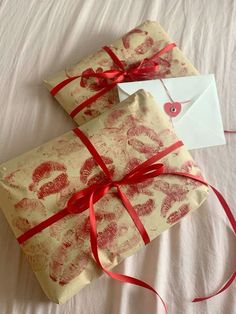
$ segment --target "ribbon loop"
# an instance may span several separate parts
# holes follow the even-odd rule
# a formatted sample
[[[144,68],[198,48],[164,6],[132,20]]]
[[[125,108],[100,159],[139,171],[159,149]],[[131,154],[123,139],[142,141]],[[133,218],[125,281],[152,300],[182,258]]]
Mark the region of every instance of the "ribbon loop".
[[[170,63],[165,60],[160,58],[161,55],[166,53],[176,47],[175,43],[168,44],[162,49],[153,55],[127,67],[125,67],[124,62],[121,61],[112,50],[109,46],[104,46],[103,49],[110,57],[117,69],[103,70],[100,67],[96,72],[91,68],[86,70],[80,75],[69,77],[54,87],[50,92],[54,96],[64,87],[71,82],[79,78],[81,87],[86,87],[86,79],[94,78],[94,81],[90,86],[90,88],[98,92],[88,98],[73,109],[70,115],[73,118],[82,110],[93,103],[95,101],[102,96],[113,89],[118,83],[129,81],[135,81],[148,79],[155,78],[160,64],[164,64],[168,67],[170,67]]]

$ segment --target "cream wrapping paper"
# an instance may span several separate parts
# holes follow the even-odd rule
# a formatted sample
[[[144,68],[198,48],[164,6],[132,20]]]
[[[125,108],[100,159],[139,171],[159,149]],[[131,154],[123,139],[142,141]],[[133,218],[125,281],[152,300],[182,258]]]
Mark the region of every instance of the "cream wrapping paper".
[[[120,60],[124,61],[125,66],[129,69],[129,66],[141,61],[152,56],[163,48],[168,44],[173,42],[163,29],[158,22],[146,21],[141,25],[130,31],[121,38],[115,41],[110,47]],[[102,49],[101,49],[73,66],[54,75],[43,81],[50,92],[57,85],[69,77],[81,75],[85,71],[89,69],[99,72],[116,68],[110,56]],[[150,79],[168,77],[189,76],[198,74],[198,72],[177,46],[155,60],[159,63],[159,68],[155,76],[150,76]],[[91,78],[86,80],[85,87],[80,87],[80,78],[78,78],[62,88],[55,96],[58,101],[69,114],[79,105],[87,99],[98,92],[93,89],[94,79]],[[115,87],[90,105],[78,113],[73,119],[80,125],[110,108],[115,104],[119,103],[117,88]]]
[[[71,131],[0,166],[0,206],[16,237],[28,230],[65,207],[66,203],[73,193],[102,180],[104,176],[87,149],[76,135]],[[114,180],[120,179],[140,163],[159,151],[176,142],[177,140],[171,125],[161,108],[157,105],[152,96],[141,89],[119,104],[98,117],[82,125],[81,129],[87,136],[96,148],[113,175]],[[43,290],[50,299],[57,303],[63,303],[79,291],[83,287],[102,274],[92,257],[90,251],[88,210],[80,214],[69,215],[27,240],[21,246]],[[184,216],[198,208],[207,197],[209,188],[200,183],[190,179],[169,175],[163,175],[136,185],[124,186],[122,188],[137,212],[151,240],[176,223]],[[142,239],[133,222],[113,189],[96,203],[95,207],[98,230],[98,244],[100,257],[104,266],[110,269],[144,246]],[[200,175],[200,171],[186,148],[182,146],[159,161],[166,166],[167,171],[180,171]]]

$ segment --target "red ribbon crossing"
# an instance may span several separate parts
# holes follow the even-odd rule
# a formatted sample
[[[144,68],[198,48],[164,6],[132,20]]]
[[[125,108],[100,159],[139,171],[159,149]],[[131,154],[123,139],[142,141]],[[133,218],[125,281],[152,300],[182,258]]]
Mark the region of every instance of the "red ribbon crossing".
[[[121,189],[122,185],[137,184],[151,178],[161,175],[171,175],[189,178],[211,187],[216,195],[224,210],[235,233],[236,233],[236,221],[227,203],[219,191],[199,177],[188,173],[176,172],[167,173],[163,164],[155,163],[184,144],[180,141],[176,142],[153,156],[137,166],[120,180],[116,181],[112,181],[112,175],[96,149],[84,133],[78,128],[73,130],[89,151],[106,176],[106,179],[101,183],[94,184],[80,191],[74,193],[69,200],[66,207],[60,211],[29,230],[17,238],[18,242],[21,244],[30,238],[69,214],[79,214],[89,208],[90,226],[90,239],[92,254],[99,267],[107,274],[114,279],[139,286],[143,287],[154,292],[160,299],[167,314],[167,309],[166,305],[161,297],[155,289],[146,283],[136,278],[112,272],[104,268],[100,260],[98,252],[97,231],[94,204],[100,199],[112,188],[116,188],[121,201],[132,219],[142,238],[145,244],[150,243],[150,238],[137,213],[125,194]],[[226,290],[232,283],[236,276],[236,270],[221,289],[210,296],[196,298],[191,302],[198,302],[206,300]]]
[[[79,112],[115,87],[117,83],[127,81],[131,81],[144,80],[148,77],[154,77],[158,70],[159,64],[157,60],[160,59],[160,56],[173,49],[176,45],[175,43],[170,43],[149,58],[146,58],[136,64],[129,66],[127,69],[122,62],[108,46],[104,46],[103,49],[110,57],[113,61],[117,68],[117,69],[108,70],[104,71],[98,73],[91,69],[90,71],[84,71],[81,75],[75,76],[70,77],[64,80],[54,87],[50,92],[54,96],[64,87],[71,82],[81,77],[80,85],[85,88],[84,79],[92,78],[92,77],[96,79],[96,87],[99,91],[78,105],[70,114],[73,119]]]

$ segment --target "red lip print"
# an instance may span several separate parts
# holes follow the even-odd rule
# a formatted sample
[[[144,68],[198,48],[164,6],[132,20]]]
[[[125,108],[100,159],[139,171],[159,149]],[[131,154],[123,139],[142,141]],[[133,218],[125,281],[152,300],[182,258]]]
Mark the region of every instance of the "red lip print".
[[[153,211],[155,204],[154,200],[150,199],[145,202],[146,203],[135,205],[134,208],[140,217],[141,216],[146,216],[148,215]]]
[[[142,194],[150,196],[153,195],[151,194],[153,193],[146,188],[152,184],[154,179],[149,179],[145,181],[138,184],[130,185],[128,187],[126,193],[129,198],[133,198],[136,194]],[[136,158],[133,158],[129,160],[125,168],[124,175],[125,175],[131,171],[136,167],[142,162],[140,159]]]
[[[41,271],[47,268],[48,264],[48,257],[46,255],[36,254],[34,255],[26,255],[26,257],[31,266],[31,267],[33,270],[34,271]]]
[[[96,216],[96,220],[98,223],[98,225],[105,224],[112,224],[114,220],[116,223],[123,214],[125,210],[120,202],[119,203],[114,209],[113,211],[107,211],[110,207],[111,195],[110,197],[106,196],[100,200],[99,203],[99,209],[95,216]],[[90,220],[88,216],[82,225],[78,225],[76,231],[76,238],[79,239],[85,239],[89,237],[90,224]],[[113,199],[117,198],[117,194],[113,193],[111,193]]]
[[[116,243],[109,247],[111,253],[110,254],[111,259],[113,259],[122,255],[126,252],[130,250],[138,244],[141,240],[140,236],[135,227],[126,223],[123,223],[118,226],[118,236],[122,236],[125,235],[125,240],[119,242],[119,245]],[[129,230],[129,235],[127,238],[127,233]]]
[[[39,200],[35,199],[23,198],[23,199],[14,205],[14,206],[17,211],[26,212],[26,211],[29,212],[29,211],[34,212],[36,211],[42,214],[42,215],[46,215],[46,212],[45,207]]]
[[[192,172],[194,168],[198,168],[197,164],[192,160],[188,160],[183,163],[180,167],[170,166],[168,160],[164,160],[163,162],[165,166],[165,171],[168,172],[176,172],[180,171],[189,173],[193,173]],[[188,181],[192,182],[194,186],[196,182],[197,186],[198,185],[200,184],[197,182],[192,181],[194,180],[190,180]],[[178,154],[178,152],[175,153]],[[187,179],[186,179],[187,181],[189,180]]]
[[[88,263],[89,259],[89,258],[88,254],[84,255],[80,255],[76,256],[70,264],[66,266],[63,272],[59,281],[59,284],[63,286],[67,284],[76,277],[80,275],[80,274],[86,267]]]
[[[19,171],[18,169],[14,171],[4,177],[4,179],[7,183],[8,181],[9,186],[12,188],[18,189],[20,188],[19,185],[18,186],[15,182],[15,177],[16,173],[20,171],[20,169]]]
[[[37,193],[39,199],[43,199],[45,197],[59,192],[68,185],[68,178],[67,174],[63,173],[62,173],[53,180],[52,181],[45,184],[41,187]]]
[[[71,251],[82,251],[78,249],[84,244],[80,240],[78,243],[75,239],[75,234],[72,230],[68,230],[64,237],[63,242],[54,252],[52,256],[52,260],[50,264],[49,263],[49,268],[50,278],[54,281],[58,282],[62,286],[68,283],[82,272],[86,267],[89,259],[88,255],[84,252],[76,255],[75,257],[71,257]]]
[[[167,137],[173,142],[177,141],[178,139],[176,135],[173,131],[174,130],[167,129],[165,129],[159,133],[160,140],[161,138],[166,139]],[[178,150],[174,153],[176,154],[180,151]]]
[[[181,167],[181,169],[182,171],[190,173],[192,171],[193,167],[197,167],[196,163],[192,160],[189,160],[185,162]]]
[[[141,30],[137,28],[135,29],[134,29],[129,32],[122,37],[123,44],[126,49],[130,48],[130,36],[131,34],[138,33],[138,34],[143,33],[145,35],[149,34],[145,31]]]
[[[83,76],[88,75],[89,75],[97,73],[102,73],[103,71],[104,70],[100,67],[95,70],[95,71],[91,68],[89,68],[83,71],[82,74],[80,84],[81,87],[86,87],[93,91],[97,91],[101,89],[102,88],[102,84],[105,83],[106,79],[102,78],[87,78]]]
[[[138,121],[137,117],[130,114],[126,116],[125,117],[126,111],[122,109],[116,109],[118,110],[113,110],[107,117],[105,124],[107,128],[117,128],[121,129],[125,126],[132,126],[132,127],[136,126]]]
[[[146,38],[144,42],[135,48],[135,52],[138,54],[143,54],[147,52],[150,48],[151,47],[152,47],[154,43],[153,39],[150,36]]]
[[[36,219],[31,215],[37,213],[39,215],[37,216],[42,218],[46,216],[47,212],[44,206],[39,200],[35,199],[24,198],[14,205],[16,212],[20,215],[18,216],[13,218],[12,221],[12,225],[22,232],[25,232],[31,228],[38,223],[39,218]]]
[[[49,177],[53,170],[54,171],[66,171],[66,167],[64,165],[57,162],[51,161],[46,161],[48,162],[44,162],[37,167],[34,171],[32,176],[33,182],[33,183],[37,183],[41,181],[42,179],[47,178]]]
[[[22,232],[23,233],[27,231],[31,228],[32,228],[32,226],[29,221],[28,219],[21,217],[14,217],[12,220],[12,225]]]
[[[81,143],[76,140],[70,141],[62,139],[60,139],[53,145],[53,149],[57,152],[58,156],[64,156],[70,153],[77,151],[82,147],[82,143]],[[63,165],[62,166],[65,168]],[[64,170],[63,168],[62,171]]]
[[[101,171],[100,171],[94,175],[89,179],[89,176],[92,174],[93,170],[97,170],[98,168],[98,166],[95,161],[93,157],[89,157],[84,163],[80,171],[80,178],[83,183],[88,185],[89,186],[93,184],[102,182],[106,178],[105,174]],[[101,156],[103,160],[108,167],[110,171],[110,172],[113,176],[115,169],[113,165],[113,161],[111,158],[103,156]]]
[[[166,194],[166,196],[163,200],[161,206],[161,215],[164,217],[166,217],[167,212],[169,211],[175,202],[182,201],[184,200],[189,190],[185,187],[177,184],[170,184],[166,182],[158,181],[159,182],[155,182],[155,188],[162,192]]]
[[[163,144],[159,137],[155,131],[143,125],[133,127],[129,129],[127,133],[128,137],[128,144],[132,146],[135,150],[141,153],[148,155],[152,155],[160,150],[161,147],[163,147]],[[149,143],[151,138],[153,144],[146,144],[142,141],[137,138],[138,137],[148,137]]]
[[[90,226],[90,220],[88,216],[82,226],[78,226],[76,230],[76,238],[79,239],[85,239],[89,236]],[[98,224],[103,222],[104,220],[109,222],[113,220],[115,220],[115,213],[111,213],[107,212],[109,213],[96,213],[96,220],[98,223]]]
[[[177,222],[178,221],[187,214],[190,210],[189,204],[183,204],[179,209],[168,216],[167,221],[168,224],[172,224]]]
[[[112,222],[108,224],[108,225],[102,232],[98,232],[98,247],[102,249],[105,249],[109,243],[110,243],[116,238],[118,230],[117,223],[113,222]]]
[[[107,97],[105,102],[104,99],[104,97],[99,98],[101,99],[96,100],[96,106],[95,106],[92,104],[86,107],[82,112],[83,115],[86,121],[87,118],[85,117],[95,117],[107,110],[111,108],[113,104],[117,102],[117,95],[116,90],[112,91],[109,92],[108,99]],[[78,101],[82,102],[87,99],[84,97],[80,97],[80,98]]]
[[[26,242],[23,244],[24,248],[24,252],[26,255],[26,257],[34,271],[39,271],[44,270],[48,268],[49,254],[49,248],[48,244],[46,239],[46,241],[39,241],[36,243]]]
[[[89,217],[87,216],[82,219],[77,225],[74,230],[68,230],[63,237],[63,241],[54,252],[52,257],[52,261],[49,266],[50,274],[50,278],[54,281],[58,282],[62,286],[68,283],[80,274],[86,267],[90,258],[89,231],[90,226],[89,221]],[[103,249],[109,247],[117,236],[118,232],[118,227],[116,222],[114,222],[115,218],[117,220],[121,213],[113,212],[106,212],[101,209],[96,215],[98,225],[106,223],[106,225],[103,230],[98,232],[98,248]],[[73,256],[76,256],[71,259],[71,252],[79,252]],[[100,206],[102,207],[108,204],[106,202]],[[123,209],[121,204],[121,209]]]
[[[58,193],[60,191],[68,185],[68,177],[66,173],[65,174],[66,168],[63,164],[53,161],[46,161],[48,162],[44,162],[35,169],[33,173],[32,178],[33,184],[32,182],[29,186],[29,190],[34,191],[37,189],[39,182],[43,180],[44,179],[49,178],[54,172],[59,171],[63,171],[63,172],[50,182],[44,184],[38,189],[37,194],[38,198],[41,199],[52,194]]]
[[[69,199],[72,195],[73,194],[78,191],[80,185],[81,185],[80,181],[80,177],[79,176],[77,177],[71,177],[70,180],[69,184],[58,193],[56,197],[57,198],[56,201],[57,205],[59,208],[63,208],[66,204]]]
[[[105,122],[106,126],[111,127],[111,126],[115,126],[119,120],[124,114],[125,116],[126,111],[123,109],[118,109],[114,110],[108,115],[106,120]]]
[[[162,56],[161,57],[157,56],[158,57],[151,59],[156,62],[157,62],[159,66],[158,70],[155,75],[151,74],[152,75],[147,75],[146,79],[163,78],[171,74],[171,65],[174,60],[172,62],[173,57],[172,56],[172,50],[170,50]],[[153,56],[159,51],[167,45],[169,43],[162,40],[155,42],[153,42],[150,40],[143,45],[143,48],[141,45],[140,51],[145,53],[147,50],[151,50],[151,55]],[[150,62],[147,61],[145,64],[147,66],[151,66]]]

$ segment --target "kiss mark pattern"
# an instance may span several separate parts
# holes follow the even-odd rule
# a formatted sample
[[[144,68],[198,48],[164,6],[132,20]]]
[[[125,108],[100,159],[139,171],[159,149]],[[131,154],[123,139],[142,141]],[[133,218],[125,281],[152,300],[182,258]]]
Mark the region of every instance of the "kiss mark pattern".
[[[128,144],[130,145],[137,151],[148,156],[152,155],[156,153],[163,147],[163,143],[160,139],[156,132],[154,130],[143,125],[138,125],[140,126],[133,127],[129,129],[127,133],[128,139]],[[146,140],[141,140],[141,136],[147,139],[149,143],[147,144],[146,145]]]
[[[78,186],[80,182],[80,177],[78,176],[79,177],[74,177],[70,178],[69,184],[58,193],[57,193],[56,197],[56,201],[58,208],[63,208],[66,204],[69,199],[72,195],[74,193],[77,191],[78,191]]]
[[[13,217],[12,222],[12,223],[19,231],[24,232],[25,232],[35,225],[40,222],[42,218],[46,216],[47,212],[45,207],[41,201],[37,199],[23,198],[23,199],[15,204],[14,207],[19,216]]]
[[[50,266],[50,276],[52,280],[57,282],[62,286],[68,283],[75,278],[86,268],[89,261],[90,248],[88,240],[89,236],[89,216],[83,222],[77,225],[75,231],[71,230],[64,236],[62,243],[55,251]],[[106,208],[111,208],[109,203],[111,198],[106,196],[99,201],[99,209],[95,216],[99,227],[104,225],[103,230],[98,231],[98,246],[100,250],[105,250],[109,249],[109,259],[112,260],[118,256],[122,255],[140,242],[140,238],[136,230],[132,226],[118,222],[124,211],[122,204],[118,210],[109,212]],[[167,217],[166,222],[169,224],[174,224],[189,212],[190,208],[188,204],[183,204],[175,211],[167,216],[168,213],[175,202],[181,202],[185,199],[189,189],[184,186],[176,184],[170,184],[164,181],[157,181],[154,186],[166,195],[162,201],[161,210],[162,217]],[[153,179],[134,186],[130,186],[127,190],[127,195],[132,199],[137,194],[148,195],[153,193],[148,189],[153,187]],[[92,158],[85,162],[84,167],[81,168],[81,181],[86,184],[91,184],[91,182],[100,182],[101,176],[92,177],[90,182],[89,177],[95,164]],[[140,216],[147,216],[151,214],[155,207],[155,201],[151,198],[149,198],[141,204],[136,204],[134,208]],[[127,163],[124,173],[127,173],[142,162],[137,158],[132,158]],[[116,239],[128,232],[130,227],[133,231],[130,236],[117,246]],[[186,171],[190,172],[195,165],[195,162],[187,161],[181,167]],[[78,250],[79,247],[82,254],[78,255],[74,254],[74,259],[68,259],[70,250]],[[65,189],[61,193],[65,192],[65,195],[74,191],[73,187]],[[105,159],[104,155],[103,158],[108,165],[113,165],[112,159]],[[111,193],[113,198],[117,197],[115,193]]]
[[[123,109],[117,109],[112,111],[111,112],[108,116],[105,122],[105,125],[109,127],[114,126],[112,127],[117,126],[117,123],[121,124],[120,123],[120,122],[123,123],[122,119],[120,118],[126,114],[126,111]]]
[[[83,247],[83,241],[76,241],[75,234],[74,230],[68,230],[64,236],[62,242],[54,251],[51,257],[51,260],[49,264],[49,271],[50,277],[53,281],[57,282],[62,286],[68,283],[73,279],[79,275],[86,267],[89,259],[88,250],[87,251]],[[73,252],[75,253],[74,255],[70,254]]]
[[[11,188],[19,189],[19,185],[17,184],[16,184],[15,180],[15,176],[19,170],[16,170],[12,172],[3,178],[5,179],[3,180],[6,180]]]
[[[171,131],[166,129],[157,134],[150,126],[143,125],[143,116],[149,113],[147,108],[144,112],[139,111],[135,116],[128,112],[118,109],[107,115],[101,132],[89,136],[94,145],[104,151],[102,158],[116,179],[128,173],[144,160],[163,148],[167,138],[171,143],[176,140]],[[46,160],[34,169],[32,175],[32,181],[29,186],[30,198],[24,198],[15,204],[15,208],[20,217],[12,222],[20,232],[24,232],[34,225],[33,213],[38,213],[41,222],[44,216],[48,214],[45,197],[53,194],[56,201],[55,209],[64,207],[71,195],[75,192],[86,186],[103,181],[105,176],[91,156],[85,160],[78,154],[77,158],[71,160],[66,164],[56,161]],[[89,221],[88,210],[76,217],[68,216],[51,226],[48,230],[51,245],[43,244],[36,249],[29,247],[27,253],[30,262],[34,270],[46,269],[50,278],[61,287],[65,286],[82,273],[92,261],[89,238]],[[159,177],[134,185],[122,188],[130,200],[139,216],[146,222],[152,218],[152,214],[159,205],[161,209],[162,222],[172,225],[180,219],[190,211],[190,207],[187,197],[188,192],[197,187],[186,180],[181,184],[170,183]],[[107,264],[124,256],[142,242],[141,238],[131,218],[125,219],[128,215],[116,193],[112,190],[95,204],[95,208],[98,231],[98,247],[107,258]],[[73,140],[74,147],[62,141],[53,146],[52,153],[60,159],[63,153],[63,146],[69,152],[80,151],[82,143]],[[193,172],[196,166],[194,162],[188,160],[179,167],[170,166],[167,158],[163,158],[167,170]],[[109,141],[118,144],[109,151],[109,158],[106,154],[108,145],[104,139],[109,136]],[[119,173],[116,168],[119,164],[125,165]],[[66,177],[74,169],[73,176]],[[178,209],[173,211],[174,204]],[[156,191],[161,192],[159,198]],[[179,151],[175,151],[176,157]],[[49,249],[46,251],[44,245]],[[124,148],[122,152],[120,147]]]
[[[150,179],[143,182],[138,183],[140,184],[132,185],[128,186],[127,189],[126,193],[128,197],[132,199],[135,195],[141,194],[145,195],[152,196],[152,191],[147,188],[152,185],[154,179]],[[142,162],[140,159],[136,158],[133,158],[129,160],[125,168],[124,175],[130,172],[131,171]]]
[[[127,127],[127,125],[131,127],[136,127],[139,122],[138,115],[134,116],[135,115],[129,114],[127,116],[127,111],[126,111],[123,109],[115,109],[117,110],[112,110],[110,114],[108,114],[107,119],[106,117],[105,124],[106,128],[110,128],[111,130],[111,125],[113,129],[116,128],[118,128],[121,132],[122,130],[122,129]],[[118,131],[117,134],[118,136]]]
[[[81,87],[86,87],[94,91],[98,91],[100,89],[99,84],[100,83],[102,83],[102,79],[98,78],[87,78],[82,75],[88,75],[96,73],[102,73],[103,71],[104,70],[100,67],[95,70],[95,72],[91,67],[89,68],[88,68],[82,72],[81,82],[80,83]]]
[[[81,111],[81,113],[84,119],[83,122],[89,120],[93,117],[95,117],[102,113],[103,112],[109,109],[115,104],[117,103],[117,95],[116,91],[111,90],[107,95],[104,95],[99,98],[93,103],[92,104],[87,106],[85,109]],[[77,102],[80,103],[86,100],[86,97],[84,97],[78,96],[78,98]]]
[[[44,241],[38,241],[37,243],[33,243],[29,242],[23,244],[23,249],[31,266],[34,271],[39,271],[43,270],[47,268],[50,256],[50,244],[48,240]]]
[[[33,173],[32,178],[33,184],[32,182],[29,186],[29,190],[31,191],[35,191],[36,192],[39,199],[43,199],[48,196],[52,194],[55,194],[59,192],[68,185],[68,177],[66,173],[66,167],[62,164],[58,162],[52,161],[48,161],[41,164],[35,169]],[[38,187],[39,183],[43,180],[48,178],[53,175],[53,173],[59,171],[64,171],[51,181],[48,182],[44,184],[39,188]]]
[[[14,205],[15,209],[18,211],[23,212],[21,213],[32,211],[37,211],[42,215],[46,215],[46,211],[45,207],[42,202],[37,199],[23,198],[23,199]]]
[[[168,38],[157,25],[148,22],[130,31],[117,41],[109,46],[119,58],[125,67],[131,67],[139,62],[148,58],[156,54],[170,43]],[[158,63],[158,69],[155,74],[151,73],[145,75],[145,79],[153,79],[169,77],[178,77],[188,75],[195,75],[196,71],[191,66],[180,52],[177,53],[175,48],[157,57],[153,60]],[[60,90],[61,102],[62,106],[68,111],[72,110],[86,99],[88,99],[88,94],[95,94],[99,88],[103,86],[103,78],[82,78],[82,86],[79,84],[68,84],[64,90]],[[97,73],[108,70],[117,69],[117,68],[110,56],[101,49],[94,54],[66,70],[65,73],[68,78],[82,73],[85,68],[84,73]],[[108,108],[114,107],[119,101],[116,89],[113,89],[102,97],[98,99],[90,106],[82,110],[75,119],[79,125],[102,113]],[[69,94],[74,100],[74,106],[71,108],[68,96]],[[146,66],[150,66],[150,62],[145,62]],[[53,81],[49,81],[53,86]],[[55,78],[60,79],[56,75]]]
[[[116,237],[118,232],[118,228],[117,223],[113,221],[114,222],[110,222],[106,228],[101,232],[98,232],[98,246],[100,249],[104,249],[107,248],[108,244],[112,242]]]
[[[151,213],[154,209],[155,203],[153,199],[150,199],[145,202],[146,203],[135,205],[134,208],[140,217],[141,216],[145,216],[151,214]]]
[[[182,205],[181,205],[177,211],[175,211],[168,216],[167,221],[168,224],[172,224],[177,222],[178,221],[187,214],[190,210],[189,204],[184,204]]]
[[[13,217],[12,220],[12,225],[16,228],[23,233],[27,231],[32,227],[34,226],[29,222],[30,221],[26,218],[20,217]]]
[[[130,37],[131,35],[136,33],[139,34],[144,34],[144,36],[148,34],[148,32],[142,30],[137,28],[134,29],[127,33],[122,37],[122,41],[125,48],[128,49],[130,48]]]
[[[150,51],[150,47],[152,47],[154,43],[154,40],[149,36],[148,36],[143,43],[139,45],[135,48],[135,52],[138,54],[143,54],[147,52],[149,49]]]
[[[77,141],[69,141],[69,142],[64,139],[60,139],[53,145],[53,149],[57,152],[58,156],[65,156],[69,154],[77,151],[81,148],[83,147],[82,143],[76,140]],[[62,171],[65,171],[64,167],[62,164]]]
[[[89,186],[93,184],[103,182],[106,177],[105,175],[100,169],[96,163],[93,157],[91,157],[86,160],[81,168],[80,173],[80,178],[83,183],[88,185]],[[110,158],[105,156],[101,156],[103,160],[108,167],[112,175],[113,174],[115,169],[113,165],[113,160]],[[99,172],[93,175],[92,174],[92,173],[95,169],[96,173],[99,168]]]
[[[160,181],[156,181],[155,184],[155,188],[160,191],[164,193],[166,195],[162,202],[161,207],[161,215],[165,218],[167,214],[171,208],[174,204],[174,203],[184,201],[188,192],[189,192],[189,188],[182,185],[176,184],[169,184],[168,182]]]

